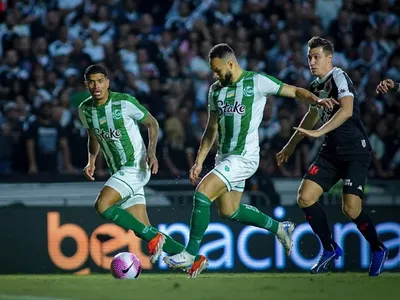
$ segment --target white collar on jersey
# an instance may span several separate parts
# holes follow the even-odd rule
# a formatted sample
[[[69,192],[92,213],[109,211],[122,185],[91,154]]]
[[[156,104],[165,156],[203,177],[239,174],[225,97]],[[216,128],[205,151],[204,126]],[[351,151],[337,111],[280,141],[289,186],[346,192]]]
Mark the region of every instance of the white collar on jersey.
[[[324,82],[334,71],[335,70],[338,68],[334,67],[321,79],[317,78],[317,82],[320,83]]]

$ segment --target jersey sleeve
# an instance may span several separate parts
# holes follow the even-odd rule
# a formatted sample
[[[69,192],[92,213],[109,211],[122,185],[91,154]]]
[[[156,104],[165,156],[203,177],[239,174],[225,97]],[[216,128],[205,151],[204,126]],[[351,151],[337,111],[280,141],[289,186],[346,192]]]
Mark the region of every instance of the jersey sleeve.
[[[274,95],[280,95],[280,93],[283,87],[283,83],[279,80],[274,77],[267,75],[265,75],[257,74],[258,80],[257,79],[257,84],[258,88],[263,96]]]
[[[128,116],[129,116],[135,120],[139,121],[143,121],[147,116],[149,112],[148,111],[144,106],[140,104],[136,98],[132,96],[127,94],[127,99],[126,97],[127,103],[127,110]]]
[[[351,92],[350,88],[352,85],[352,83],[349,77],[341,70],[340,71],[333,74],[333,78],[336,84],[338,91],[338,100],[339,100],[344,97],[349,96],[354,98],[354,94]]]
[[[209,90],[208,97],[208,106],[210,110],[210,111],[215,112],[217,111],[217,109],[215,101],[215,94],[213,85],[212,85]]]
[[[81,121],[84,127],[87,129],[89,128],[87,120],[82,107],[83,106],[79,106],[78,111],[79,118]]]

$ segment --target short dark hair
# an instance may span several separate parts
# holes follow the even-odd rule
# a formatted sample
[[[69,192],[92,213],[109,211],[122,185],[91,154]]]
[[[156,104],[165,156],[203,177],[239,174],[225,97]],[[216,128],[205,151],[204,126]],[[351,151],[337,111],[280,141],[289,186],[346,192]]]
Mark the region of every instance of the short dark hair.
[[[210,60],[214,58],[223,58],[228,55],[231,54],[235,55],[233,50],[228,44],[224,43],[221,43],[216,45],[210,50],[209,54],[209,58]]]
[[[107,79],[108,75],[108,72],[106,68],[98,64],[93,64],[95,65],[91,65],[85,70],[84,77],[86,81],[89,75],[96,74],[103,74]]]
[[[323,52],[326,54],[333,54],[334,52],[334,47],[332,43],[328,40],[317,36],[313,36],[308,42],[308,47],[311,49],[315,48],[322,47]]]

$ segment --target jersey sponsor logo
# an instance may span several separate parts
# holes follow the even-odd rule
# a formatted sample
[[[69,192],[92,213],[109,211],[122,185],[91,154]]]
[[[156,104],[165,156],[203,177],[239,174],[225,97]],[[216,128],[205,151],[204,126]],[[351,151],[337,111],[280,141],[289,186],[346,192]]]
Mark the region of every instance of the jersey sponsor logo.
[[[241,115],[245,114],[246,108],[246,106],[242,104],[241,104],[237,101],[235,101],[233,105],[230,104],[226,102],[219,100],[218,102],[217,100],[218,111],[218,115],[220,116],[224,114],[229,115],[235,114],[236,113]]]
[[[116,109],[118,110],[114,110],[112,114],[113,118],[114,119],[119,120],[117,119],[121,119],[122,115],[121,110]]]
[[[108,141],[119,140],[122,136],[121,131],[118,129],[114,130],[116,129],[109,128],[109,130],[108,132],[98,128],[94,128],[94,130],[93,130],[96,136],[101,140]]]
[[[243,92],[244,96],[249,97],[254,95],[254,88],[252,86],[248,86],[244,88]]]
[[[318,115],[321,122],[324,123],[328,122],[332,116],[334,110],[327,107],[323,107],[325,108],[319,108],[318,111]]]
[[[361,139],[361,144],[363,148],[366,148],[366,141],[364,138],[362,141]]]

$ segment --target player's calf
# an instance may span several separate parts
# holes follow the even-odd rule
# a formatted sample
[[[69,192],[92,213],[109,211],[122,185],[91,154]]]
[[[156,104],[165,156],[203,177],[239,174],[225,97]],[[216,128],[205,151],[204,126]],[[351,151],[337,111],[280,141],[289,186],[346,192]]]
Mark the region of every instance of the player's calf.
[[[221,207],[219,207],[219,214],[224,218],[236,221],[243,224],[250,225],[268,230],[275,235],[284,247],[287,255],[290,256],[292,250],[293,244],[291,236],[295,226],[292,222],[284,221],[286,222],[279,222],[275,220],[269,216],[260,211],[255,207],[250,205],[244,204],[240,204],[237,210],[233,213],[228,209],[224,209]]]

